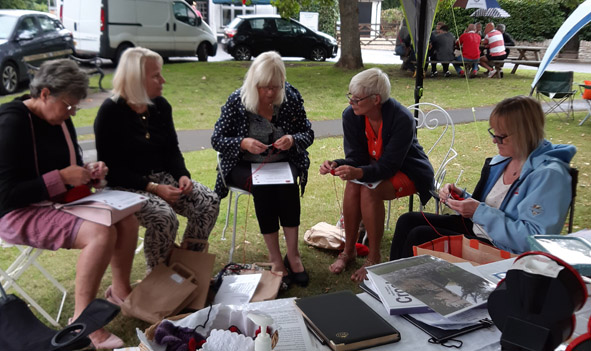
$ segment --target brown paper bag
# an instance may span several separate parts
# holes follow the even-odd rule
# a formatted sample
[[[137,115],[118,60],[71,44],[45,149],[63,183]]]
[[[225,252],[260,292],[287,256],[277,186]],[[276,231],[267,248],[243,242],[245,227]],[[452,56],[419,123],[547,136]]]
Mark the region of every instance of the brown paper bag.
[[[469,262],[475,265],[490,263],[514,257],[517,257],[517,255],[494,247],[483,243],[475,239],[468,239],[462,235],[444,236],[412,248],[415,256],[426,254],[441,258],[453,263],[462,262]]]
[[[169,261],[169,265],[176,263],[180,263],[192,271],[198,286],[195,296],[185,307],[190,309],[197,310],[205,307],[208,294],[215,261],[215,255],[207,252],[209,243],[205,240],[193,239],[186,239],[181,245],[181,247],[176,247],[171,250]],[[205,245],[205,250],[200,252],[186,249],[190,243],[200,243]]]
[[[194,298],[198,286],[190,269],[179,263],[174,263],[170,267],[162,263],[154,267],[147,277],[140,282],[126,299],[121,307],[124,315],[132,316],[150,323],[155,323],[168,316],[175,315],[189,303]]]
[[[272,265],[269,263],[257,263],[253,265],[255,269],[244,269],[240,271],[240,274],[262,274],[259,282],[250,302],[256,302],[272,300],[277,297],[282,281],[282,272],[274,271]],[[262,267],[271,267],[271,270],[262,269]],[[261,269],[257,269],[256,266],[261,267]]]

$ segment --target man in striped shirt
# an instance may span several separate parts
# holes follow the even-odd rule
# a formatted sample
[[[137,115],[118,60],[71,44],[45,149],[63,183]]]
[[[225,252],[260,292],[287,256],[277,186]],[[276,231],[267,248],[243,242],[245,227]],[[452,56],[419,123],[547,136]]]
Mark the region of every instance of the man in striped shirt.
[[[489,65],[489,60],[504,60],[507,56],[503,39],[503,35],[500,31],[495,29],[494,23],[491,22],[486,25],[485,30],[485,34],[484,38],[482,42],[483,46],[488,49],[486,54],[480,58],[480,65],[486,68],[489,72],[487,77],[492,78],[497,72],[497,70]]]

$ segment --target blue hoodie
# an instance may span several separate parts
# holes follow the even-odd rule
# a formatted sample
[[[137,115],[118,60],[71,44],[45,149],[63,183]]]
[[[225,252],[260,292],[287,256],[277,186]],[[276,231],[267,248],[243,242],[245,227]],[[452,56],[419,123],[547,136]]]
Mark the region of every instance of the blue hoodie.
[[[545,139],[529,156],[522,168],[519,178],[512,184],[499,209],[492,208],[483,202],[493,186],[502,174],[510,159],[499,155],[495,156],[490,163],[490,172],[484,184],[482,195],[478,196],[482,202],[477,208],[472,218],[473,222],[479,224],[486,230],[495,246],[501,249],[516,253],[520,253],[531,250],[527,241],[528,236],[538,234],[559,234],[563,228],[571,198],[571,178],[569,174],[569,163],[577,151],[574,145],[554,145]]]

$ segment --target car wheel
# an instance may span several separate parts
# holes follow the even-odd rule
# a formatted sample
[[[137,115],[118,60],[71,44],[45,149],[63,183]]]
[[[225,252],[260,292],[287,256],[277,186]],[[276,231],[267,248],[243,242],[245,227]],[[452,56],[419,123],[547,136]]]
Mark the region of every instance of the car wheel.
[[[10,94],[14,93],[17,89],[19,81],[18,71],[15,65],[10,62],[6,62],[1,69],[1,79],[0,94]]]
[[[133,47],[131,44],[125,43],[119,46],[116,53],[113,64],[116,66],[117,66],[121,58],[121,57],[125,51],[126,50]]]
[[[238,45],[235,49],[233,57],[236,59],[234,60],[242,61],[246,61],[250,60],[252,55],[251,50],[247,47],[243,45]]]
[[[314,61],[325,61],[327,56],[326,53],[325,49],[317,46],[313,48],[310,54],[310,59]]]
[[[208,47],[206,42],[202,42],[198,47],[196,53],[199,61],[202,62],[207,62],[208,58]]]

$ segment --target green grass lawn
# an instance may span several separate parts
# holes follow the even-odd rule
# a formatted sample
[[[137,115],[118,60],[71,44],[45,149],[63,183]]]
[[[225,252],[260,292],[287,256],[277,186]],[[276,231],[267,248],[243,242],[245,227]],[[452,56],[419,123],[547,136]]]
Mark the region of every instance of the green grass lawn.
[[[344,184],[334,177],[319,175],[318,169],[323,160],[343,156],[342,137],[317,139],[309,149],[311,161],[310,177],[305,196],[301,199],[302,209],[300,233],[300,249],[311,280],[307,288],[293,287],[278,297],[305,296],[346,289],[360,292],[359,288],[349,280],[350,275],[363,263],[363,258],[340,275],[332,275],[327,268],[335,259],[337,252],[316,249],[305,244],[303,237],[304,232],[316,223],[323,221],[333,224],[338,220]],[[199,128],[207,129],[212,127],[219,114],[219,109],[231,92],[239,86],[248,65],[238,62],[219,63],[186,63],[165,65],[164,74],[167,82],[164,94],[174,107],[176,126],[181,129]],[[520,94],[527,94],[534,71],[519,70],[517,75],[506,74],[504,79],[472,79],[467,82],[457,78],[426,79],[424,102],[434,102],[448,109],[492,105],[505,97]],[[310,120],[338,119],[347,102],[345,96],[349,80],[356,72],[342,71],[329,64],[288,63],[288,80],[302,92]],[[553,115],[548,117],[546,133],[551,142],[574,144],[579,149],[571,164],[580,170],[575,216],[575,231],[588,226],[589,207],[591,124],[576,125],[586,113],[578,112],[574,121],[566,122]],[[456,125],[455,148],[459,155],[448,167],[446,182],[454,182],[459,177],[458,184],[470,190],[476,185],[484,158],[496,154],[496,148],[487,133],[488,122]],[[236,250],[233,257],[236,262],[266,262],[267,251],[258,227],[251,198],[242,197],[239,206]],[[39,260],[69,291],[61,323],[72,315],[75,268],[78,251],[60,250],[54,252],[44,252]],[[187,165],[195,179],[212,188],[215,182],[216,153],[212,149],[185,153]],[[231,235],[231,226],[226,233],[227,241],[220,240],[229,198],[225,198],[221,204],[219,217],[210,238],[210,251],[216,255],[215,273],[227,262]],[[58,291],[53,291],[40,275],[35,274],[33,269],[25,275],[23,285],[51,312],[57,311]],[[414,80],[396,66],[379,66],[392,76],[392,95],[407,105],[413,102]],[[123,338],[128,346],[138,345],[135,328],[145,329],[149,324],[120,315],[107,328]],[[388,255],[396,218],[408,210],[408,198],[392,201],[392,220],[383,239],[381,250],[384,260]],[[144,256],[140,254],[135,257],[132,279],[136,281],[143,279],[145,269]],[[418,130],[419,141],[426,146],[432,144],[439,132],[435,130]],[[16,254],[16,249],[5,249],[0,256],[0,266],[6,268]],[[91,111],[81,112],[76,121],[77,126],[90,125],[94,117]],[[102,280],[100,297],[110,282],[110,271]],[[442,155],[436,151],[431,157],[435,163]],[[433,203],[429,202],[425,211],[433,211]],[[9,101],[12,97],[3,97],[0,102]],[[181,217],[181,232],[185,222]],[[418,209],[417,197],[413,208]]]

